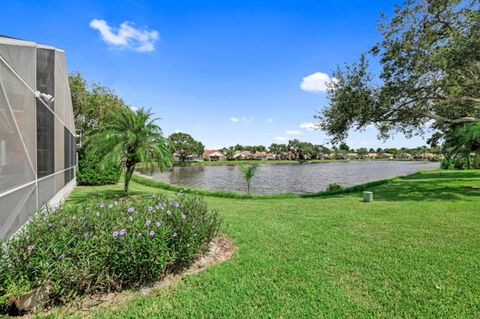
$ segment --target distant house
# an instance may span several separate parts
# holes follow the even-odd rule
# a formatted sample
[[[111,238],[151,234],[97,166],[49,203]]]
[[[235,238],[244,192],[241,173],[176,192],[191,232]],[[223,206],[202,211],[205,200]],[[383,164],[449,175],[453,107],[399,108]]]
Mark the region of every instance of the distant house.
[[[395,158],[393,156],[393,154],[387,153],[381,153],[381,158],[386,159],[391,159]]]
[[[234,159],[237,160],[249,160],[254,158],[253,154],[249,151],[236,151],[233,156]]]
[[[436,157],[435,154],[431,153],[420,153],[422,154],[417,154],[413,157],[416,159],[432,160]]]
[[[258,152],[258,151],[253,154],[254,159],[265,160],[266,160],[268,156],[267,152]]]
[[[204,159],[206,159],[209,161],[224,161],[226,158],[224,154],[219,151],[215,150],[205,150],[202,155]]]
[[[337,156],[337,158],[344,159],[354,159],[358,158],[358,154],[356,153],[338,153]]]
[[[269,160],[275,160],[277,159],[277,155],[271,152],[267,152],[266,155],[266,159]]]
[[[398,153],[395,157],[399,159],[412,159],[413,157],[414,156],[408,153]]]
[[[366,158],[373,159],[379,158],[378,157],[378,153],[374,152],[370,152],[372,153],[367,153],[366,156]]]
[[[195,161],[202,160],[202,155],[195,154],[191,154],[186,156],[185,161]],[[177,153],[174,153],[173,156],[175,161],[182,161],[182,160],[181,156]]]

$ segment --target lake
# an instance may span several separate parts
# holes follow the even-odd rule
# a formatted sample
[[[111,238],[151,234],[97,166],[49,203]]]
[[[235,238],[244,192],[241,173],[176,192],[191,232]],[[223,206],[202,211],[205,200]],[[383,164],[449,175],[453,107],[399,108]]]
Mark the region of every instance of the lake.
[[[261,164],[252,180],[252,193],[259,194],[291,193],[302,194],[324,191],[329,184],[336,183],[343,187],[347,187],[372,181],[411,174],[419,170],[438,168],[440,163],[434,162],[412,161],[337,161],[339,162],[309,163]],[[237,165],[222,165],[220,166],[196,166],[174,167],[171,171],[162,173],[156,171],[151,175],[154,180],[166,182],[173,184],[211,190],[220,190],[240,192],[244,192],[246,188],[246,183]]]

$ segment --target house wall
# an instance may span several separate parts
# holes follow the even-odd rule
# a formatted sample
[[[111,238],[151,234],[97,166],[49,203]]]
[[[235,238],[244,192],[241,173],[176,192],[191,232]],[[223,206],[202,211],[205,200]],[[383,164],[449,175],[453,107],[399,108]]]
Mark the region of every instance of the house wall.
[[[0,37],[0,239],[9,237],[27,221],[35,211],[47,204],[58,203],[59,199],[65,197],[75,184],[76,156],[74,119],[66,65],[65,53],[61,50],[26,41]],[[49,103],[35,95],[36,91],[54,96],[53,102]]]

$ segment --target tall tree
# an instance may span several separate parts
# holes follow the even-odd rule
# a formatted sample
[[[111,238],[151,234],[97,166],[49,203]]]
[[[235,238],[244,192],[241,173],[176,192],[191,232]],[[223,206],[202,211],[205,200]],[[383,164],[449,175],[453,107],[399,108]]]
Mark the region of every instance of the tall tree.
[[[192,136],[186,133],[180,132],[172,133],[168,138],[171,142],[175,153],[179,156],[181,161],[185,161],[189,155],[201,155],[204,151],[204,145],[200,141],[196,141]]]
[[[69,80],[75,124],[76,128],[81,130],[84,135],[88,135],[91,130],[97,128],[115,114],[129,107],[112,89],[93,83],[88,83],[79,72],[74,72],[69,75]]]
[[[379,26],[383,39],[373,47],[369,53],[379,58],[382,69],[378,81],[369,70],[367,58],[362,54],[359,62],[336,69],[333,73],[334,80],[329,85],[329,104],[321,113],[317,114],[318,126],[332,136],[333,141],[344,140],[350,129],[363,129],[370,125],[375,125],[379,130],[381,138],[388,138],[392,132],[402,132],[408,137],[417,134],[424,134],[425,123],[431,120],[436,128],[442,129],[445,125],[480,121],[480,2],[476,0],[406,0],[402,6],[396,7],[394,17],[389,21],[383,17],[383,21]]]
[[[128,196],[129,183],[135,169],[136,164],[142,162],[152,167],[155,162],[161,171],[171,167],[173,163],[171,142],[166,138],[162,136],[161,128],[155,124],[156,118],[152,118],[152,113],[148,110],[142,108],[135,111],[129,109],[125,109],[113,115],[112,121],[106,123],[93,132],[87,142],[92,145],[98,158],[105,163],[109,163],[113,162],[118,163],[120,167],[126,170],[125,176],[124,191],[125,196]]]

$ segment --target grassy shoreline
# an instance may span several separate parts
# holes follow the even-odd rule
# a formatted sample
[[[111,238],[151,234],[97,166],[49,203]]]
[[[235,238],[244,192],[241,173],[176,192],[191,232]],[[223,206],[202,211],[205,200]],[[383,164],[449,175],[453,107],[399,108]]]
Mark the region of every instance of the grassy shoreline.
[[[395,159],[391,160],[387,159],[327,159],[318,160],[316,159],[314,160],[299,161],[295,160],[236,160],[214,161],[203,161],[181,162],[178,161],[174,163],[174,166],[182,167],[183,166],[213,166],[230,165],[230,166],[246,164],[257,164],[261,165],[266,164],[299,164],[322,163],[340,162],[357,161],[403,161],[422,162],[426,162],[430,160],[416,159]],[[144,169],[148,166],[144,163],[137,164],[137,169]]]

